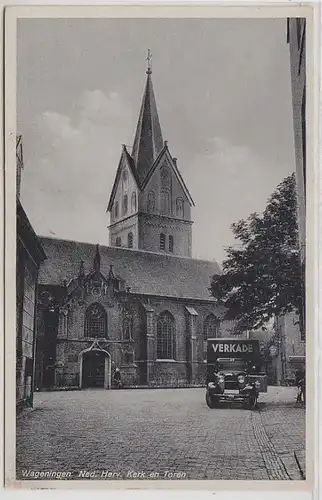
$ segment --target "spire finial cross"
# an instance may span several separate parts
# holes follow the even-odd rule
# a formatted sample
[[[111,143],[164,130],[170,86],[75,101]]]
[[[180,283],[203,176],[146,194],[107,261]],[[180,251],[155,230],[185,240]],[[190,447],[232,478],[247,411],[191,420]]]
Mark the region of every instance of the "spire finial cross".
[[[148,54],[146,59],[147,63],[147,69],[146,73],[149,74],[153,73],[152,72],[152,53],[150,49],[148,49]]]

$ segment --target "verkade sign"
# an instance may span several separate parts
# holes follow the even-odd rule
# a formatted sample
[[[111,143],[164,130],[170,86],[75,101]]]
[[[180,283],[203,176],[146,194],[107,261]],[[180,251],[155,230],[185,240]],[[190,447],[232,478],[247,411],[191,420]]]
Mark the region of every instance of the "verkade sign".
[[[237,341],[233,340],[223,340],[220,339],[216,340],[208,340],[208,359],[211,359],[221,357],[245,357],[249,356],[251,357],[259,355],[259,348],[258,341],[254,340],[241,340]]]
[[[253,347],[252,345],[248,345],[244,344],[243,345],[239,344],[225,344],[221,343],[223,344],[215,344],[217,345],[212,344],[212,348],[215,353],[217,352],[232,353],[240,352],[247,353],[252,353],[254,352]]]

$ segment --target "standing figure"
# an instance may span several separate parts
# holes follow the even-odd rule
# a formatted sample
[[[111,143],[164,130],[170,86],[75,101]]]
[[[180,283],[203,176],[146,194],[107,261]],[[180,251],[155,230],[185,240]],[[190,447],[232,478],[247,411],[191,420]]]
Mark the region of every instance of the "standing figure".
[[[122,386],[121,378],[121,374],[119,368],[116,368],[113,376],[113,380],[116,387],[116,388],[120,389]]]

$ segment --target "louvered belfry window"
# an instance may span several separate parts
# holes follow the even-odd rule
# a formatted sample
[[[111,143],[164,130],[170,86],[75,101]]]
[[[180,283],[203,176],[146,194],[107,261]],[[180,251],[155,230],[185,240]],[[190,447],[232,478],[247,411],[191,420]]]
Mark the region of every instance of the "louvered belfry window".
[[[165,248],[166,238],[164,233],[161,233],[160,236],[160,250],[165,250]]]
[[[174,318],[170,312],[164,310],[159,316],[157,323],[157,359],[175,359],[175,322]]]
[[[85,315],[85,337],[96,338],[107,338],[107,317],[106,312],[102,305],[98,303],[92,303],[88,308]]]
[[[169,235],[169,252],[172,253],[173,253],[174,249],[174,240],[172,235]]]
[[[131,231],[128,235],[128,248],[133,248],[133,234]]]

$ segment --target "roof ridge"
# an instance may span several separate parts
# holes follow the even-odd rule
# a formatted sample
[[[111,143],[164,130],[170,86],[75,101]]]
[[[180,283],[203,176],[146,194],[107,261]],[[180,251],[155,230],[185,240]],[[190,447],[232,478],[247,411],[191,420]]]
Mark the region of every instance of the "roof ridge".
[[[218,262],[215,260],[200,259],[195,257],[189,257],[174,255],[166,253],[160,252],[156,252],[145,250],[123,247],[102,244],[98,244],[100,248],[107,248],[114,249],[118,251],[123,251],[131,253],[135,253],[136,252],[142,254],[156,255],[171,259],[184,260],[190,261],[204,262],[219,266]],[[87,245],[95,247],[97,243],[75,240],[68,239],[42,235],[36,235],[41,239],[46,239],[59,241],[72,243],[77,244]]]

